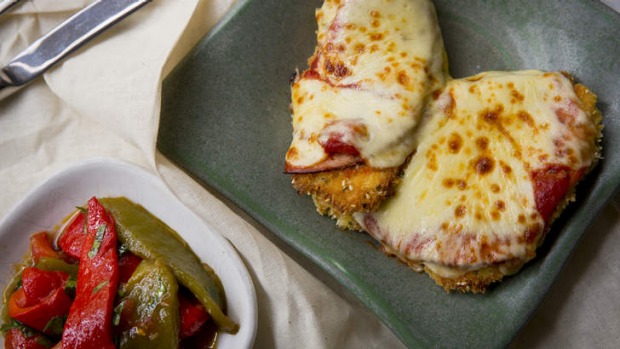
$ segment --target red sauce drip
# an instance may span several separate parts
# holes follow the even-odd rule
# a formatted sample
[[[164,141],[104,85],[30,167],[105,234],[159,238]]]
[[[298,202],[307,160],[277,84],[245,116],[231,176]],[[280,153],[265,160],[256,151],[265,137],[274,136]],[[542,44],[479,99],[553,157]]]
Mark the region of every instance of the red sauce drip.
[[[355,156],[359,155],[359,150],[354,146],[343,141],[342,140],[342,135],[338,133],[332,133],[327,141],[321,143],[326,153],[331,154],[346,154]]]
[[[583,176],[584,170],[573,170],[567,166],[563,165],[550,165],[545,168],[534,171],[530,174],[534,184],[536,206],[546,223],[549,223],[549,220],[559,205],[565,198],[570,188]]]
[[[313,79],[320,80],[320,76],[319,73],[314,70],[306,70],[303,74],[303,78],[308,79]]]
[[[375,217],[374,217],[370,214],[366,214],[363,218],[363,224],[365,228],[370,234],[376,238],[376,239],[381,241],[385,236],[386,232],[382,231],[381,227],[380,227],[378,222]]]

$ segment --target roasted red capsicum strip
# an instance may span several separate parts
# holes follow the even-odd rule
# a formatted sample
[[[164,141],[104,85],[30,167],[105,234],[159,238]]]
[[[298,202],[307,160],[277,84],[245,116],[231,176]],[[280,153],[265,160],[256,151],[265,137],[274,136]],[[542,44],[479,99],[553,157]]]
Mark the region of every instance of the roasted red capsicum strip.
[[[180,339],[188,338],[199,332],[202,326],[206,323],[209,318],[209,316],[204,307],[192,294],[188,294],[185,292],[179,292],[179,303],[180,325],[180,331],[179,335]]]
[[[5,349],[48,349],[47,340],[45,337],[39,334],[25,334],[22,329],[18,328],[10,328],[5,335],[5,339],[4,343]]]
[[[87,215],[83,211],[78,211],[75,216],[58,239],[58,247],[69,256],[79,260],[86,235],[85,226]]]
[[[143,259],[135,255],[130,252],[124,252],[119,258],[119,283],[127,283],[129,279],[133,274],[136,269],[142,260]]]
[[[63,288],[70,274],[60,271],[48,271],[33,267],[28,267],[23,270],[22,275],[22,287],[30,304],[33,304],[39,301],[48,295],[54,290],[58,288]]]
[[[50,321],[56,317],[60,317],[68,314],[72,301],[70,297],[65,293],[64,287],[69,274],[58,271],[45,271],[34,267],[24,268],[22,275],[22,286],[10,296],[8,304],[8,316],[26,325],[41,332],[49,333],[47,326]]]
[[[61,258],[57,251],[54,250],[48,236],[46,232],[40,232],[35,234],[30,237],[30,247],[32,256],[35,263],[38,263],[40,258],[44,257],[53,258]]]
[[[63,349],[75,348],[84,349],[114,349],[112,326],[114,300],[119,282],[119,272],[117,250],[117,238],[114,220],[94,196],[88,203],[87,232],[81,251],[77,285],[76,296],[65,325],[62,340]]]

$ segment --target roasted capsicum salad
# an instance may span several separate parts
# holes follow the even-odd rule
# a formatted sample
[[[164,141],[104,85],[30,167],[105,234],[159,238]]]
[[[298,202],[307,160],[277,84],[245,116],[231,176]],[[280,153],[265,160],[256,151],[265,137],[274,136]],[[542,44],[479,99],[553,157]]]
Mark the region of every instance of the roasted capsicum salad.
[[[78,348],[82,349],[123,348],[213,348],[216,344],[218,332],[237,333],[239,326],[226,315],[226,300],[221,281],[209,266],[201,262],[188,245],[176,232],[141,206],[123,197],[97,199],[93,196],[86,206],[79,208],[65,220],[55,233],[44,232],[36,233],[30,237],[30,249],[4,293],[3,322],[2,329],[5,339],[5,348]]]

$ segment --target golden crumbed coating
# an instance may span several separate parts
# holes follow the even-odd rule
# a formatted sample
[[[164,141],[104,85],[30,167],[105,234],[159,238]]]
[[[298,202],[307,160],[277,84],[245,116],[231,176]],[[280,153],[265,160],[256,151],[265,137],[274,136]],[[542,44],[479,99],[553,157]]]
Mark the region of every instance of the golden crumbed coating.
[[[455,291],[465,293],[485,293],[489,286],[493,283],[501,281],[504,275],[499,269],[498,267],[489,267],[478,270],[465,273],[465,274],[455,278],[445,278],[435,273],[428,268],[424,268],[424,271],[439,285],[443,287],[446,292],[450,292]]]
[[[391,168],[379,169],[364,165],[358,165],[335,170],[312,173],[292,174],[292,182],[295,189],[301,194],[311,195],[319,213],[337,219],[339,228],[359,230],[357,223],[352,219],[351,214],[355,212],[370,212],[376,209],[383,200],[393,194],[395,185],[398,181],[399,175],[399,168]]]
[[[580,99],[582,103],[581,107],[598,126],[598,133],[597,137],[593,141],[595,142],[596,154],[595,161],[591,168],[595,166],[598,161],[600,157],[600,152],[601,148],[600,143],[602,136],[602,131],[603,127],[602,122],[602,116],[601,112],[597,109],[596,105],[598,97],[585,86],[581,84],[575,84],[574,87],[576,95]]]

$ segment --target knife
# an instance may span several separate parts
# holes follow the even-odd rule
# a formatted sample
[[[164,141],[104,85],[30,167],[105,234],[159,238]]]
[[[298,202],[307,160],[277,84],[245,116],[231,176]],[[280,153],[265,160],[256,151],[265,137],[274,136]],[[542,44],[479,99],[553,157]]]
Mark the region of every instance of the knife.
[[[81,10],[40,38],[19,54],[0,70],[0,101],[17,91],[43,73],[68,55],[76,50],[94,37],[112,26],[151,1],[152,0],[98,0]]]
[[[4,1],[0,1],[0,15],[1,15],[9,10],[9,9],[17,4],[19,0],[2,0]]]

